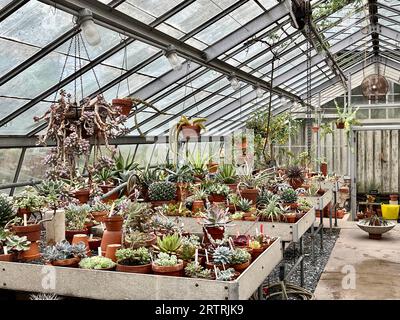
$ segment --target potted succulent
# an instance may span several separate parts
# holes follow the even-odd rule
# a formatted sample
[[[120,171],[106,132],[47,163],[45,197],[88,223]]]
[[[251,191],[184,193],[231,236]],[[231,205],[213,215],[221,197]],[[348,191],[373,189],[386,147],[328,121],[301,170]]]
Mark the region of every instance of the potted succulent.
[[[121,114],[125,116],[128,116],[133,106],[133,100],[129,97],[125,97],[127,98],[118,98],[112,99],[112,104],[113,108],[117,108],[119,109]]]
[[[253,170],[251,166],[246,162],[245,174],[240,176],[239,181],[238,188],[241,188],[240,193],[242,197],[252,201],[253,204],[256,204],[258,194],[261,187],[266,183],[267,179],[272,171],[268,169],[257,173],[253,175]]]
[[[204,235],[203,239],[204,243],[210,243],[210,236],[212,240],[217,240],[223,238],[225,229],[225,225],[231,221],[228,215],[228,209],[223,209],[215,205],[211,205],[207,202],[206,210],[202,216],[202,221],[203,225]]]
[[[209,162],[210,158],[211,157],[204,153],[202,153],[198,150],[193,154],[189,154],[188,157],[188,161],[193,170],[194,176],[197,180],[203,180],[208,171],[208,169],[207,165]]]
[[[184,270],[187,277],[193,278],[212,279],[213,279],[212,271],[209,269],[205,268],[200,264],[194,261],[187,264]]]
[[[257,208],[261,209],[266,207],[272,199],[272,201],[279,201],[279,196],[270,191],[266,189],[261,189],[257,197],[257,202],[256,200]]]
[[[114,210],[114,202],[111,208],[110,212],[104,220],[105,230],[103,233],[101,244],[101,248],[104,255],[108,245],[117,244],[121,244],[122,240],[122,230],[124,221],[123,216],[123,211]]]
[[[294,189],[300,188],[303,184],[305,179],[304,176],[304,172],[302,168],[298,166],[290,166],[289,168],[288,166],[286,173],[286,177],[289,183],[292,187]]]
[[[243,214],[243,216],[245,219],[254,216],[256,209],[257,208],[253,207],[252,202],[249,200],[241,197],[237,203],[237,207]],[[254,219],[249,219],[252,220]]]
[[[177,167],[175,171],[171,170],[167,168],[165,169],[169,174],[167,178],[167,182],[168,181],[176,183],[177,189],[176,197],[177,201],[182,201],[187,197],[188,193],[188,189],[189,185],[194,181],[193,173],[194,174],[193,170],[190,166],[185,164],[186,165],[181,165]]]
[[[225,269],[230,268],[232,262],[233,252],[229,247],[223,246],[218,246],[214,251],[212,255],[212,260],[207,262],[206,263],[206,268],[213,270],[214,270],[214,266],[221,269]]]
[[[95,199],[91,206],[90,205],[90,210],[89,214],[92,219],[99,223],[104,222],[104,220],[109,213],[111,208],[112,207],[108,204],[103,202],[99,199]]]
[[[307,200],[308,199],[303,198],[298,201],[298,208],[297,206],[298,211],[296,214],[296,220],[300,220],[312,207],[311,203]]]
[[[26,236],[20,237],[15,235],[9,230],[0,229],[0,261],[12,262],[17,260],[23,252],[29,250],[30,244]]]
[[[193,137],[197,137],[201,135],[200,134],[201,130],[205,130],[205,125],[203,124],[207,121],[206,120],[205,118],[195,118],[191,120],[185,116],[183,115],[182,114],[181,118],[175,126],[174,129],[175,129],[174,136],[175,136],[177,140],[180,133],[182,131],[182,135],[185,140],[191,139],[189,138]]]
[[[152,270],[154,274],[171,276],[182,276],[183,274],[184,265],[182,260],[177,258],[177,256],[173,254],[169,254],[164,252],[160,252],[157,256],[157,257],[152,263]]]
[[[281,219],[283,212],[282,208],[280,207],[279,202],[275,200],[271,200],[267,206],[263,209],[259,210],[259,214],[260,220],[264,221],[268,221],[275,222],[273,221],[279,222]]]
[[[110,271],[114,270],[116,266],[116,263],[110,259],[102,256],[94,256],[90,257],[87,257],[83,259],[79,262],[79,267],[83,269],[90,269],[95,270]]]
[[[218,167],[218,171],[215,177],[215,178],[217,182],[226,184],[230,188],[232,192],[236,192],[237,188],[237,175],[235,166],[231,164],[223,164]]]
[[[152,204],[153,208],[156,207],[161,206],[164,204],[173,203],[176,196],[176,191],[177,189],[176,184],[173,183],[168,181],[160,181],[158,182],[153,182],[149,187],[148,192],[149,198]]]
[[[200,240],[198,236],[194,235],[189,235],[191,236],[183,236],[181,239],[181,245],[179,249],[178,250],[178,257],[183,260],[185,268],[192,260],[196,259],[196,249],[198,250],[200,247]],[[198,261],[201,265],[202,258],[201,260],[202,257],[197,256]]]
[[[13,204],[12,198],[7,196],[3,193],[0,193],[0,228],[4,228],[7,223],[14,218],[16,214],[14,209]]]
[[[179,235],[175,233],[176,234],[168,235],[164,235],[162,238],[160,237],[157,238],[157,245],[152,246],[158,251],[170,254],[174,254],[176,255],[181,247],[182,243],[181,244],[181,239]]]
[[[350,128],[352,125],[356,125],[360,123],[356,118],[356,114],[359,108],[359,107],[355,110],[353,111],[351,106],[349,106],[345,105],[342,109],[340,106],[336,100],[336,98],[334,101],[337,112],[338,119],[336,121],[336,125],[337,129],[346,129],[346,133],[349,132]]]
[[[137,273],[143,273],[147,274],[152,272],[151,263],[151,257],[150,252],[146,247],[141,247],[137,249],[125,248],[127,249],[121,249],[117,250],[116,255],[117,262],[116,271],[124,272]]]
[[[230,189],[227,185],[218,183],[212,183],[207,187],[207,191],[210,196],[209,197],[210,202],[225,202],[226,198],[230,191]]]
[[[243,199],[236,193],[230,193],[227,198],[228,202],[228,204],[229,212],[234,213],[236,212],[240,199]]]
[[[90,190],[85,182],[82,181],[78,179],[74,180],[70,180],[69,183],[73,191],[73,196],[77,199],[78,199],[81,204],[86,204],[89,200],[90,194]]]
[[[113,182],[114,174],[111,169],[107,168],[103,168],[97,172],[95,176],[95,180],[102,191],[104,195],[105,194],[109,192],[115,188],[114,181]],[[109,202],[118,199],[119,193],[116,191],[103,200],[106,202]]]
[[[125,246],[127,246],[133,249],[136,249],[142,247],[150,247],[156,243],[157,237],[154,233],[149,233],[141,232],[137,230],[134,231],[126,234],[124,240]]]
[[[241,248],[236,248],[233,252],[231,259],[231,263],[233,268],[238,272],[242,272],[250,265],[251,261],[251,255],[248,250]]]
[[[232,281],[236,279],[240,274],[240,273],[231,268],[225,270],[221,270],[218,268],[217,267],[215,276],[217,281]]]
[[[90,206],[86,204],[80,205],[72,204],[72,203],[64,208],[65,214],[66,229],[65,234],[66,240],[71,243],[74,235],[77,234],[88,234],[89,232],[86,226],[88,219],[90,210]]]
[[[49,246],[45,247],[42,253],[43,259],[49,263],[55,266],[66,267],[77,267],[81,259],[86,257],[87,250],[86,245],[82,242],[75,244],[71,245],[68,241],[64,240],[64,241],[57,243],[53,246]]]
[[[46,202],[46,198],[38,194],[37,190],[31,186],[27,186],[21,193],[13,197],[14,205],[17,209],[17,215],[23,219],[25,213],[27,215],[27,219],[29,219],[32,212],[36,212],[41,210],[45,206]]]
[[[201,212],[204,211],[205,205],[205,201],[208,197],[208,194],[205,189],[204,189],[200,187],[196,187],[193,189],[193,193],[192,198],[193,199],[192,206],[192,212],[195,213]]]
[[[294,210],[297,209],[297,203],[298,196],[295,190],[291,188],[289,188],[284,190],[283,190],[280,196],[280,199],[283,204],[283,206],[287,207],[288,206],[292,209]]]
[[[257,236],[250,240],[248,245],[252,250],[251,252],[252,260],[254,260],[260,255],[269,247],[272,242],[270,238],[262,234],[258,236]]]
[[[244,213],[242,212],[236,212],[234,213],[230,216],[231,220],[243,220],[244,218]]]

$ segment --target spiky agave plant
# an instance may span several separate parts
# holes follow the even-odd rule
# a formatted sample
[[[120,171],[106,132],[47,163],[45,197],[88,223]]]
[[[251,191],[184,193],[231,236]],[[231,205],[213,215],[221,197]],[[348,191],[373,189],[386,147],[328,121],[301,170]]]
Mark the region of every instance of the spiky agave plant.
[[[4,194],[0,193],[0,228],[4,227],[10,220],[15,217],[15,211],[13,207],[13,204],[10,198]]]

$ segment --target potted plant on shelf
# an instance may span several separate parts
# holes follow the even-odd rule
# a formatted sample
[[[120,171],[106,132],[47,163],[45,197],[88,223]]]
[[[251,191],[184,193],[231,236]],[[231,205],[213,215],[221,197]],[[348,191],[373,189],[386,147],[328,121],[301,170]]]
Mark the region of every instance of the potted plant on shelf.
[[[236,193],[230,193],[227,198],[229,212],[231,213],[235,213],[238,207],[238,202],[239,204],[240,199],[243,199]]]
[[[175,202],[176,193],[177,189],[176,184],[173,183],[168,181],[158,181],[160,182],[155,182],[150,185],[149,188],[148,192],[149,198],[152,204],[153,208],[156,207]]]
[[[38,194],[37,190],[31,186],[27,186],[21,193],[13,197],[14,205],[17,209],[17,215],[22,218],[24,217],[24,214],[26,214],[29,220],[31,213],[40,211],[44,207],[46,203],[45,202],[46,198]]]
[[[64,241],[57,243],[53,246],[48,246],[44,248],[42,255],[43,259],[47,262],[55,266],[66,267],[78,267],[79,263],[81,259],[86,257],[87,249],[86,245],[82,242],[75,244],[71,245],[68,241]]]
[[[195,118],[191,120],[185,116],[183,115],[174,128],[174,136],[178,139],[180,133],[182,132],[182,135],[185,140],[191,139],[189,138],[193,137],[197,137],[201,135],[200,134],[201,130],[205,130],[205,126],[204,123],[205,123],[207,119],[203,118]]]
[[[204,234],[203,241],[205,243],[209,243],[214,240],[223,239],[226,224],[231,221],[228,215],[228,208],[223,209],[215,205],[210,205],[212,204],[207,203],[206,210],[202,216],[202,221]]]
[[[83,269],[99,270],[104,271],[111,271],[115,269],[116,265],[116,263],[110,259],[102,256],[94,256],[90,257],[87,257],[83,259],[79,262],[79,267]]]
[[[207,165],[208,172],[211,174],[215,174],[218,170],[218,162],[214,162],[212,159],[212,158],[211,156]]]
[[[192,212],[194,213],[198,213],[204,211],[205,205],[205,201],[208,197],[208,194],[204,188],[200,187],[194,187],[192,192],[193,192],[192,196],[191,197],[193,201],[192,202]]]
[[[280,196],[280,199],[283,204],[283,206],[288,207],[293,210],[297,209],[297,201],[298,197],[296,191],[291,188],[290,188],[283,190]]]
[[[91,209],[89,205],[86,204],[82,205],[70,204],[65,207],[65,217],[66,227],[65,236],[67,241],[71,243],[74,235],[77,234],[88,234],[89,232],[86,225],[89,219],[89,213]]]
[[[132,98],[128,97],[124,97],[126,98],[118,98],[112,99],[112,105],[114,109],[119,109],[120,113],[125,116],[128,116],[133,106],[133,102]]]
[[[179,235],[175,233],[176,234],[168,235],[164,235],[162,238],[160,237],[157,238],[157,245],[152,246],[156,249],[156,251],[167,253],[170,254],[174,254],[176,255],[181,247],[182,243],[181,244],[181,239]]]
[[[213,270],[214,270],[214,266],[215,267],[222,269],[226,269],[230,268],[232,262],[233,252],[229,247],[223,246],[218,246],[214,251],[212,255],[212,260],[207,262],[206,263],[206,268]]]
[[[209,199],[211,203],[216,202],[225,202],[227,197],[230,192],[230,188],[227,185],[218,183],[213,183],[208,185],[206,190],[209,195]]]
[[[99,199],[94,199],[94,202],[91,204],[89,213],[91,218],[94,220],[98,223],[104,222],[104,220],[109,213],[111,208],[111,205],[103,202]]]
[[[310,202],[306,199],[303,198],[298,201],[298,208],[297,206],[298,211],[296,214],[296,220],[300,220],[307,212],[311,210],[312,206]]]
[[[178,257],[183,260],[184,264],[184,268],[185,267],[193,260],[194,260],[201,264],[202,260],[198,255],[198,251],[200,247],[200,240],[198,236],[194,235],[189,235],[191,236],[185,236],[181,238],[181,245],[179,249],[178,250]],[[196,255],[196,251],[197,253],[197,258]]]
[[[212,279],[213,279],[212,272],[210,269],[205,268],[200,264],[194,261],[187,264],[184,270],[187,277],[193,278]]]
[[[105,194],[109,192],[115,188],[114,180],[114,174],[111,169],[105,168],[103,168],[97,172],[94,178],[101,190],[102,190],[103,194]],[[114,192],[114,193],[110,195],[103,201],[107,202],[112,201],[118,199],[118,192]]]
[[[305,180],[304,173],[303,169],[301,167],[297,166],[291,166],[287,168],[286,177],[289,183],[292,187],[294,189],[300,188],[303,184]]]
[[[220,270],[218,267],[216,270],[216,275],[215,273],[216,280],[221,281],[232,281],[236,279],[240,274],[240,273],[231,268],[224,270]]]
[[[336,123],[337,129],[346,129],[346,133],[348,133],[352,125],[356,125],[361,123],[356,119],[356,114],[359,108],[359,106],[356,110],[352,110],[352,106],[349,106],[345,105],[342,109],[339,104],[335,99],[334,101],[337,112],[338,119],[337,119]]]
[[[256,218],[255,211],[256,213],[256,208],[254,207],[253,206],[251,201],[247,199],[243,198],[240,198],[237,204],[237,208],[241,211],[242,215],[243,216],[245,220],[254,221]]]
[[[233,268],[238,272],[242,272],[250,265],[251,261],[251,255],[248,250],[241,248],[236,248],[233,252],[231,259],[231,263]]]
[[[223,164],[218,167],[218,171],[214,179],[220,183],[223,183],[227,185],[231,190],[232,192],[236,192],[237,190],[237,175],[235,166],[231,164]]]
[[[283,212],[282,208],[280,206],[278,201],[276,200],[271,200],[268,204],[264,209],[259,210],[259,216],[261,221],[279,222],[281,219]]]
[[[261,209],[266,207],[269,203],[272,200],[277,202],[279,200],[279,196],[270,191],[266,189],[261,189],[257,197],[257,201],[256,202],[257,208]]]
[[[188,188],[191,183],[193,183],[194,179],[194,173],[192,168],[188,165],[179,165],[181,166],[177,166],[176,170],[174,171],[167,168],[165,169],[169,174],[166,180],[171,182],[176,183],[177,191],[176,197],[177,201],[184,201],[184,200],[188,195]]]
[[[116,254],[115,254],[117,261],[116,271],[134,273],[142,273],[147,274],[152,272],[151,263],[151,257],[150,252],[146,247],[141,247],[137,249],[125,248],[127,249],[121,249],[117,250]]]
[[[154,274],[172,276],[182,276],[183,274],[184,265],[182,260],[177,258],[177,256],[173,254],[169,254],[164,252],[160,252],[157,256],[157,257],[152,263],[152,270]]]
[[[15,210],[14,210],[12,198],[7,196],[3,193],[0,193],[0,228],[4,228],[6,224],[14,218],[16,214]]]
[[[129,232],[125,234],[124,241],[125,246],[130,248],[135,249],[142,247],[147,247],[147,248],[151,247],[156,243],[157,237],[154,233],[150,233],[142,232],[135,230],[136,231]]]
[[[14,234],[9,230],[0,229],[0,261],[12,262],[18,260],[21,256],[23,252],[29,250],[30,246],[30,242],[28,241],[26,236],[20,237]]]

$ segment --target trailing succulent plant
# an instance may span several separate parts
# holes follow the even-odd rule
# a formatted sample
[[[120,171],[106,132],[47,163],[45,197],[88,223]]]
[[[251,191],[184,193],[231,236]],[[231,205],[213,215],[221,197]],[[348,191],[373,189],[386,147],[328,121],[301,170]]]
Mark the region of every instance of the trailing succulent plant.
[[[169,201],[174,199],[175,198],[177,189],[176,184],[173,183],[168,181],[158,181],[160,182],[155,182],[150,185],[148,191],[149,197],[151,201]]]
[[[217,269],[216,276],[216,280],[223,281],[232,281],[234,278],[235,274],[235,270],[232,268],[231,268],[224,270],[220,270],[218,267]]]
[[[240,210],[244,212],[249,212],[252,208],[252,201],[249,200],[244,198],[241,198],[238,202],[238,204],[237,205]]]
[[[132,248],[138,248],[143,246],[147,243],[146,242],[152,239],[153,235],[143,232],[136,230],[131,232],[127,232],[124,239],[127,244]]]
[[[64,240],[58,243],[53,246],[48,246],[43,249],[42,256],[44,260],[52,262],[53,261],[69,259],[74,257],[85,258],[87,252],[87,248],[83,242],[79,242],[78,244],[71,245],[68,241]]]
[[[170,235],[164,235],[162,238],[158,237],[157,240],[157,246],[154,247],[161,252],[162,252],[170,254],[176,254],[179,250],[181,247],[181,239],[179,235],[177,234],[174,234]]]
[[[227,247],[221,246],[220,246],[215,249],[212,257],[215,264],[220,265],[224,264],[222,265],[230,264],[232,259],[233,253],[231,249]]]
[[[4,227],[11,219],[13,219],[16,213],[13,207],[13,204],[11,198],[2,193],[0,193],[0,228]]]
[[[141,247],[137,249],[126,248],[128,249],[121,249],[117,250],[115,255],[117,260],[117,263],[123,265],[142,265],[149,264],[151,261],[151,257],[150,253],[148,249],[144,247]]]
[[[281,193],[280,198],[283,203],[296,203],[296,202],[298,198],[296,191],[291,188],[290,189],[286,189]]]
[[[13,197],[14,205],[14,207],[24,209],[22,208],[28,209],[32,212],[34,212],[38,211],[45,205],[46,201],[45,197],[38,194],[37,190],[33,187],[32,186],[28,186],[24,188],[24,189],[21,193]]]
[[[97,269],[95,270],[104,269],[108,269],[112,268],[116,266],[116,263],[114,262],[110,259],[105,257],[99,256],[93,256],[91,257],[87,257],[81,260],[79,264],[80,268],[87,269]]]
[[[120,207],[120,212],[124,218],[124,228],[127,230],[138,230],[144,232],[148,228],[151,223],[151,219],[154,213],[149,203],[133,201],[127,199]]]
[[[251,259],[251,255],[247,250],[239,248],[236,248],[233,252],[231,259],[231,263],[234,264],[241,264],[246,262],[250,260]]]
[[[90,206],[86,204],[82,205],[70,204],[69,205],[65,207],[65,211],[66,229],[69,230],[82,230],[85,228],[85,224],[87,221],[89,213],[91,210]]]
[[[154,264],[160,266],[174,266],[182,262],[178,259],[176,255],[171,255],[167,253],[163,252],[160,252],[157,257],[158,258],[154,260]]]
[[[196,262],[190,262],[185,268],[185,275],[191,278],[198,278],[211,279],[212,277],[211,270],[205,268],[199,264],[194,263]]]

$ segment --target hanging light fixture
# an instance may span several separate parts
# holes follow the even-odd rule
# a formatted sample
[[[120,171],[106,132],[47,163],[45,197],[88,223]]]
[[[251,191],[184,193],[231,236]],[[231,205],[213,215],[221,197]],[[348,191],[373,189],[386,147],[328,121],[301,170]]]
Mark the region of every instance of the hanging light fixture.
[[[176,71],[181,69],[182,68],[182,64],[176,51],[176,49],[173,45],[169,45],[165,51],[165,53],[164,53],[170,64],[172,68],[172,69]]]
[[[235,90],[241,89],[240,88],[240,83],[238,79],[234,73],[232,72],[229,77],[228,75],[228,80],[230,83],[231,87]]]
[[[256,92],[257,99],[258,98],[262,98],[264,94],[264,90],[261,87],[259,83],[257,83],[257,84],[253,86],[253,88]]]
[[[92,12],[88,9],[84,8],[86,9],[81,9],[79,12],[79,17],[77,22],[80,26],[82,30],[84,36],[89,45],[94,46],[100,44],[101,40],[101,38],[98,30],[94,22],[93,16]]]

